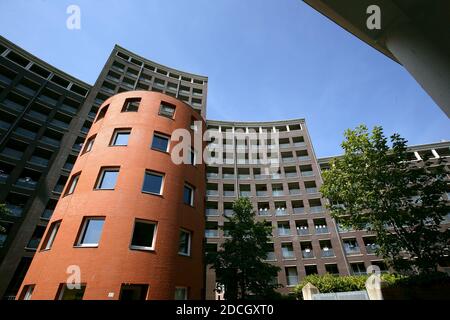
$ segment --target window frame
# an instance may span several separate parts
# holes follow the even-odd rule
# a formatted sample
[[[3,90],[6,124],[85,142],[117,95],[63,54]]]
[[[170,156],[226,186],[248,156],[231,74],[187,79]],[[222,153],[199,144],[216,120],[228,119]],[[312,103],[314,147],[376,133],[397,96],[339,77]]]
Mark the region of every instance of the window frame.
[[[188,295],[189,289],[189,288],[185,286],[176,286],[175,289],[174,300],[180,301],[187,300],[188,300],[189,294]],[[177,290],[179,290],[180,289],[184,289],[184,299],[176,299]]]
[[[86,142],[85,146],[83,150],[83,154],[90,152],[92,149],[95,141],[96,135],[96,134],[87,139]]]
[[[153,134],[152,138],[152,142],[150,148],[153,150],[165,153],[169,153],[170,148],[171,144],[170,143],[171,139],[170,135],[165,134],[160,132],[156,132],[156,130]],[[155,136],[161,138],[167,139],[167,145],[166,150],[162,150],[154,147],[153,145],[155,138]]]
[[[83,217],[82,224],[81,228],[77,236],[77,238],[74,247],[77,248],[95,248],[99,247],[100,240],[103,233],[104,224],[106,219],[105,218],[107,217],[101,216],[86,216],[88,217]],[[92,221],[93,220],[102,220],[103,224],[101,230],[98,241],[96,244],[92,243],[85,244],[81,243],[86,234],[87,229],[90,221]]]
[[[128,146],[129,142],[129,139],[131,135],[131,128],[117,128],[115,129],[114,129],[113,133],[109,146],[112,147],[124,147]],[[121,144],[116,144],[118,135],[124,133],[128,133],[127,145]]]
[[[189,235],[187,247],[187,253],[181,252],[178,248],[178,255],[189,257],[191,256],[192,242],[192,232],[188,230],[181,228],[180,231],[180,235],[179,244],[180,246],[181,234],[184,233]]]
[[[151,251],[155,251],[156,242],[158,226],[158,222],[151,220],[140,219],[136,218],[133,223],[133,226],[131,235],[129,248],[130,250]],[[133,245],[133,239],[136,226],[137,222],[138,223],[153,225],[153,234],[152,243],[151,247],[145,246]]]
[[[43,243],[42,243],[40,252],[41,251],[47,251],[51,250],[52,247],[58,233],[59,229],[60,229],[62,220],[53,221],[50,225],[49,231],[48,231]]]
[[[186,206],[187,205],[191,207],[194,207],[195,197],[195,189],[192,185],[188,183],[184,183],[183,192],[183,202]],[[190,196],[189,203],[186,203],[185,200],[185,190],[186,188],[190,190]]]
[[[54,300],[61,300],[61,302],[64,295],[65,291],[65,290],[69,290],[67,287],[67,283],[61,283],[59,286],[57,293],[56,299]],[[81,290],[83,291],[83,295],[81,296],[81,300],[83,300],[86,288],[86,283],[76,283],[80,285],[80,289],[75,289],[77,290]]]
[[[98,175],[94,190],[115,190],[117,184],[118,176],[120,172],[120,167],[101,167],[100,170],[99,175]],[[107,172],[108,171],[113,172],[117,172],[117,175],[115,183],[113,188],[102,188],[100,187],[103,182],[105,176],[105,172]]]
[[[173,104],[165,101],[161,100],[158,112],[158,115],[165,117],[169,119],[174,119],[175,117],[176,109],[176,105]],[[162,108],[164,107],[169,107],[173,108],[173,113],[170,115],[164,112],[162,112]]]
[[[140,97],[130,97],[126,98],[122,107],[121,112],[138,112],[140,107],[141,101],[142,103],[142,98]],[[139,103],[136,109],[137,110],[128,110],[129,104],[134,102],[138,102]]]
[[[145,170],[144,175],[144,177],[141,190],[142,193],[154,195],[158,196],[162,196],[163,195],[165,180],[165,174],[160,172],[149,170]],[[161,181],[160,189],[159,193],[157,193],[149,191],[144,190],[145,182],[145,181],[147,174],[155,176],[158,176],[162,178]]]
[[[65,196],[73,194],[76,189],[79,179],[81,175],[81,171],[72,175],[70,179],[65,192],[64,195]]]

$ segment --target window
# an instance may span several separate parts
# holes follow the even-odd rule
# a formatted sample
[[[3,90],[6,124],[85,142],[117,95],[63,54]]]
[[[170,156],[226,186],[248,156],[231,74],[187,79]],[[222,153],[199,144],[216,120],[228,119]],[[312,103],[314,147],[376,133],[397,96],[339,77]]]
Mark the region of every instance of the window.
[[[87,140],[87,141],[84,151],[84,153],[90,152],[91,151],[95,140],[95,136],[91,137]]]
[[[131,301],[132,300],[146,300],[148,291],[148,285],[142,284],[122,284],[120,293],[119,300]]]
[[[104,118],[106,114],[109,107],[109,105],[107,105],[103,107],[99,112],[96,120],[94,121],[96,122]]]
[[[188,288],[186,287],[176,287],[175,291],[175,295],[174,300],[187,300],[188,298]]]
[[[52,246],[58,231],[61,223],[61,221],[56,221],[51,224],[51,225],[43,246],[42,245],[43,250],[50,250]]]
[[[168,152],[169,146],[169,142],[170,138],[167,136],[161,134],[155,133],[153,137],[152,144],[151,148],[157,150],[164,152]]]
[[[87,218],[84,222],[82,228],[79,239],[78,240],[76,246],[83,247],[94,247],[98,246],[101,235],[104,222],[104,218]]]
[[[184,187],[183,200],[185,204],[192,206],[194,205],[194,189],[190,186],[185,184]]]
[[[122,109],[122,112],[137,112],[139,107],[140,101],[141,103],[141,98],[129,98],[127,99],[126,99]]]
[[[159,113],[161,115],[172,119],[174,117],[175,109],[176,107],[173,105],[166,102],[161,102]]]
[[[196,163],[196,154],[195,150],[191,149],[190,152],[190,164],[194,165],[195,167]]]
[[[96,188],[96,189],[109,190],[113,190],[115,187],[117,179],[119,173],[119,169],[102,169],[98,181]]]
[[[181,230],[180,232],[179,249],[178,253],[181,255],[190,256],[191,238],[191,234],[189,231]]]
[[[20,300],[31,300],[32,294],[34,290],[35,285],[25,285],[23,288],[22,295],[21,293]]]
[[[59,300],[82,300],[84,295],[84,293],[86,286],[85,284],[78,284],[77,288],[77,284],[74,284],[75,288],[71,288],[69,289],[65,283],[62,284],[60,284],[57,296],[58,301]]]
[[[72,194],[75,190],[77,184],[80,177],[81,173],[78,173],[73,175],[69,183],[69,187],[66,191],[66,195],[68,195]]]
[[[156,173],[147,171],[145,174],[144,183],[142,190],[144,192],[161,195],[162,194],[163,182],[163,174]]]
[[[156,223],[148,221],[136,220],[134,226],[131,244],[131,249],[154,250],[154,246],[156,231]]]
[[[117,129],[114,131],[113,138],[111,144],[113,146],[127,146],[128,144],[128,142],[131,131],[130,129]]]

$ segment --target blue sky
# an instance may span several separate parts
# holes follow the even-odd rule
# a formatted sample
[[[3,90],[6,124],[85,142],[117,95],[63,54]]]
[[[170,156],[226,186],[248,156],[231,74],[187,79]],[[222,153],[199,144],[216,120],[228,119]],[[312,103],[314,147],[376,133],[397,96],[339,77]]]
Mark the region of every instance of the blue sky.
[[[67,1],[63,0],[0,0],[0,34],[47,62],[80,79],[93,84],[111,51],[115,43],[152,60],[185,71],[209,76],[207,118],[218,120],[263,121],[305,118],[318,156],[339,155],[344,130],[364,123],[369,126],[382,125],[388,135],[397,131],[412,144],[430,143],[450,139],[449,119],[403,68],[354,37],[299,0],[130,0],[126,1],[104,0]],[[72,3],[81,8],[81,30],[66,29],[66,9]]]

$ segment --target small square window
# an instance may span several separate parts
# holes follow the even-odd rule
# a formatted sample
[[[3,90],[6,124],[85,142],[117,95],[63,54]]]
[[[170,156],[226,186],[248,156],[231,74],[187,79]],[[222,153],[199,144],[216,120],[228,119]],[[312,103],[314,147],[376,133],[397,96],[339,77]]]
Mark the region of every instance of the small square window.
[[[69,186],[67,190],[65,195],[69,195],[73,193],[74,192],[78,182],[81,173],[76,173],[78,174],[73,175],[70,181]]]
[[[41,248],[42,249],[43,247],[43,250],[50,250],[56,237],[58,231],[61,223],[61,221],[56,221],[52,223],[50,227],[45,240]]]
[[[91,137],[87,140],[86,145],[84,151],[84,153],[90,152],[91,151],[95,140],[95,136]]]
[[[83,223],[81,232],[78,240],[76,246],[83,247],[94,247],[98,246],[99,242],[101,236],[104,223],[104,218],[86,218]]]
[[[191,186],[187,185],[184,186],[183,199],[184,203],[190,206],[193,206],[194,202],[194,190]]]
[[[134,226],[131,244],[131,249],[154,250],[155,237],[156,233],[156,223],[148,221],[136,220]]]
[[[176,287],[175,291],[175,295],[174,300],[187,300],[188,298],[188,288],[184,287]]]
[[[161,115],[172,119],[174,117],[175,109],[176,107],[173,105],[166,102],[161,102],[159,113]]]
[[[122,112],[137,112],[139,107],[140,101],[141,103],[141,98],[129,98],[127,99],[126,99],[122,109]]]
[[[128,144],[128,142],[131,131],[130,129],[116,129],[114,132],[112,141],[111,145],[114,146],[127,146]]]
[[[96,189],[109,190],[113,190],[115,187],[117,179],[119,173],[119,169],[103,169],[100,174],[100,178],[98,179],[98,183]]]
[[[142,190],[144,192],[161,195],[162,193],[163,181],[163,177],[165,177],[161,174],[147,171],[145,174],[144,180],[144,184]]]
[[[191,233],[187,231],[183,230],[180,231],[179,249],[178,253],[181,255],[190,256],[191,242]]]
[[[161,134],[155,133],[153,137],[152,144],[151,148],[157,150],[164,152],[168,152],[169,148],[169,144],[170,138],[167,136]]]
[[[20,300],[31,300],[32,294],[34,290],[35,285],[25,285],[23,288],[22,293],[20,297]]]

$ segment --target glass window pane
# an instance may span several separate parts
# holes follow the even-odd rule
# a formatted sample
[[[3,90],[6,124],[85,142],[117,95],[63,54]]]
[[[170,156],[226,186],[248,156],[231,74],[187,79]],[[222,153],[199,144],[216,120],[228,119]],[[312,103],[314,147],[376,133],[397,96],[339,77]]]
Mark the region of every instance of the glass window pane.
[[[161,189],[163,178],[162,176],[149,173],[146,173],[145,176],[144,182],[143,191],[152,193],[159,194],[161,193]]]
[[[91,219],[87,220],[85,229],[84,234],[80,242],[81,245],[87,245],[85,244],[93,245],[97,245],[100,239],[101,234],[104,222],[104,219]]]
[[[155,226],[154,224],[141,222],[136,222],[134,228],[133,236],[131,245],[134,246],[152,248],[153,246],[153,240],[154,236]]]
[[[103,173],[103,175],[100,183],[98,188],[101,189],[114,189],[119,171],[115,170],[114,171],[110,170],[105,170]]]
[[[192,189],[190,187],[186,186],[184,188],[184,203],[190,205],[192,205]]]
[[[117,146],[126,146],[128,145],[128,141],[130,133],[131,132],[117,132],[115,138],[114,145]]]
[[[76,175],[78,176],[73,177],[72,182],[68,191],[68,194],[72,194],[74,191],[76,187],[78,180],[80,176],[81,175]]]
[[[183,231],[180,232],[179,252],[179,253],[187,255],[189,255],[189,249],[190,233]]]
[[[65,284],[62,290],[64,290],[63,291],[60,297],[60,300],[82,300],[84,294],[85,288],[85,287],[83,284],[80,289],[75,289],[77,288],[72,289],[68,289],[66,285]]]
[[[163,137],[159,135],[154,135],[152,143],[152,148],[155,149],[165,152],[167,152],[169,141],[170,140],[166,137]]]
[[[175,293],[175,300],[186,300],[187,298],[187,288],[176,288]]]

